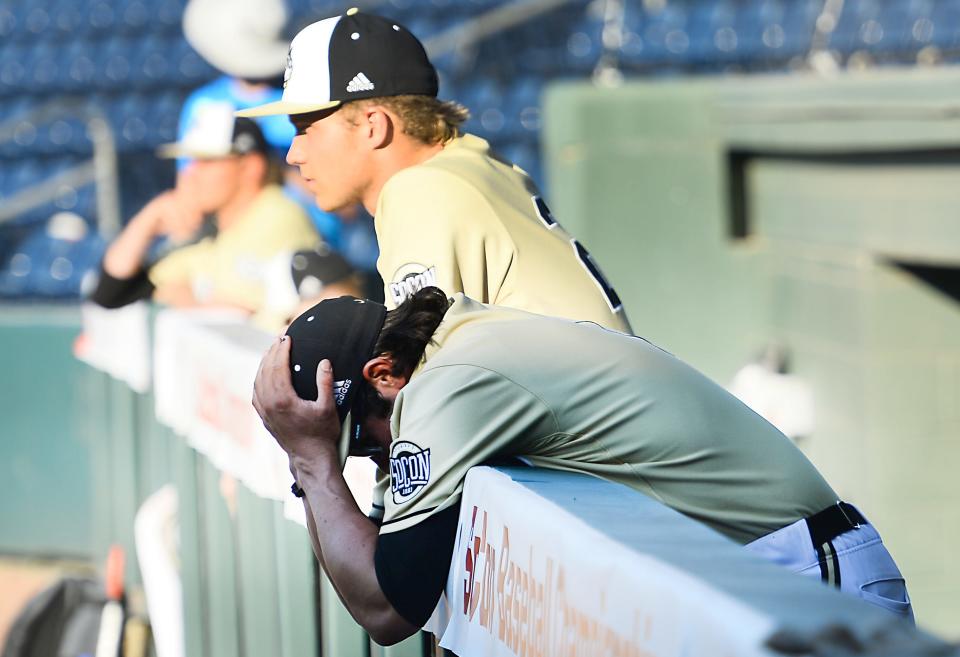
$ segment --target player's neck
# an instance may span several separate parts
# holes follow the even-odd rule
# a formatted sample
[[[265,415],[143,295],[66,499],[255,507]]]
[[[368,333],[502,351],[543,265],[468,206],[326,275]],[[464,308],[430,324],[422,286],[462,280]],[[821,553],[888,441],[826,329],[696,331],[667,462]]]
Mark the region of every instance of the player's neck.
[[[365,191],[362,201],[365,209],[372,217],[375,213],[382,188],[392,176],[402,170],[425,162],[443,150],[443,144],[428,145],[418,141],[405,137],[396,141],[388,148],[378,151],[376,158],[376,173],[372,178],[371,183]]]

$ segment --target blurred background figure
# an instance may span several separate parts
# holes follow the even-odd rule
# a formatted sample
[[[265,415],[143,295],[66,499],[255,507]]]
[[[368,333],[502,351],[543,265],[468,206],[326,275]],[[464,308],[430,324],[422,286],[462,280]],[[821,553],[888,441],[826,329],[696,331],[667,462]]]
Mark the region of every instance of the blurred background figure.
[[[180,114],[178,139],[182,139],[190,128],[200,108],[207,102],[227,102],[240,109],[280,99],[289,41],[284,35],[287,13],[283,0],[190,0],[184,9],[183,30],[186,40],[202,57],[223,74],[192,92],[185,101]],[[267,141],[279,157],[284,154],[295,134],[292,125],[281,117],[265,117],[256,121]],[[180,158],[177,169],[182,169],[190,159]]]
[[[285,30],[289,17],[284,0],[189,0],[184,10],[183,30],[186,40],[202,57],[223,74],[192,92],[185,101],[180,114],[178,139],[184,136],[205,104],[229,102],[238,110],[280,100],[289,45]],[[366,272],[375,272],[378,253],[372,218],[359,207],[346,207],[329,213],[317,207],[311,194],[305,191],[299,171],[283,164],[284,192],[304,208],[325,243],[344,254],[351,264]],[[283,162],[294,135],[294,127],[285,115],[254,118],[278,160]],[[178,158],[178,171],[182,172],[190,158]]]
[[[159,152],[164,157],[190,156],[191,162],[180,175],[177,187],[158,196],[133,217],[104,255],[100,280],[90,299],[112,309],[145,297],[176,306],[227,306],[256,313],[264,304],[264,264],[283,250],[313,247],[319,239],[303,210],[283,194],[278,184],[276,166],[263,133],[253,121],[233,118],[233,105],[226,103],[202,105],[192,127],[182,141],[162,146]],[[156,238],[167,237],[178,242],[198,228],[202,214],[213,214],[217,235],[204,238],[194,244],[173,250],[153,263],[147,259]]]
[[[346,295],[362,298],[367,297],[371,283],[341,255],[322,242],[318,247],[279,254],[269,265],[266,280],[266,302],[262,311],[253,319],[258,325],[272,332],[280,332],[296,317],[322,300]]]

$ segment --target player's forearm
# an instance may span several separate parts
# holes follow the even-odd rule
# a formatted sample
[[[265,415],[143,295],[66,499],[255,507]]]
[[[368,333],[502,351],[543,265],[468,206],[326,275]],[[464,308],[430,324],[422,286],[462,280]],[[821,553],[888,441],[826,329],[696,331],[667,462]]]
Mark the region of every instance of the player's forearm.
[[[386,598],[376,577],[374,558],[379,529],[358,508],[342,476],[335,453],[330,457],[297,461],[297,471],[308,501],[306,506],[315,525],[317,544],[315,551],[322,557],[321,564],[341,598],[355,620],[363,626],[375,641],[384,645],[390,645],[414,633],[417,629],[398,614]]]
[[[326,571],[326,565],[323,557],[321,545],[317,533],[316,524],[314,519],[312,510],[309,504],[309,500],[304,495],[303,500],[305,511],[307,528],[312,548],[320,566]]]
[[[150,218],[141,214],[133,218],[108,248],[103,258],[103,267],[106,272],[115,278],[124,279],[133,277],[143,266],[146,255],[156,235],[153,224]]]

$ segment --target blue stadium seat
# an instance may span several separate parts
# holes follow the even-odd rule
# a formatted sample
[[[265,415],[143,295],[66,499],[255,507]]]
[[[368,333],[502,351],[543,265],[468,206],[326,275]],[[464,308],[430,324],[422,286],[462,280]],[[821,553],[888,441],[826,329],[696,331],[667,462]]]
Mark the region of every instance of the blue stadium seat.
[[[931,19],[934,4],[933,0],[890,0],[881,9],[881,24],[885,26],[884,40],[878,49],[891,61],[912,61],[920,49],[930,44],[933,38],[934,25]]]
[[[157,0],[149,5],[158,25],[159,30],[168,35],[182,35],[182,16],[184,8],[186,4],[186,0]]]
[[[424,40],[436,35],[444,30],[447,26],[442,20],[438,20],[434,17],[427,14],[412,15],[406,20],[396,17],[391,16],[404,26],[419,39]]]
[[[152,34],[136,41],[135,50],[131,53],[132,71],[132,84],[139,89],[151,89],[159,87],[169,81],[177,79],[177,70],[171,56],[170,48],[172,40],[156,34]]]
[[[63,299],[79,297],[81,280],[88,271],[95,268],[104,249],[103,241],[91,234],[77,242],[51,238],[46,232],[45,226],[41,225],[20,244],[8,264],[12,274],[21,274],[15,278],[24,278],[22,290],[32,296]]]
[[[515,164],[528,173],[540,189],[543,189],[544,184],[540,162],[538,142],[531,140],[511,140],[511,141],[494,145],[494,150],[500,153],[506,160]]]
[[[784,42],[783,20],[784,10],[781,0],[761,0],[748,3],[745,8],[737,12],[736,21],[736,29],[739,36],[740,56],[744,61],[760,64],[769,60],[782,58],[781,50]]]
[[[9,32],[9,36],[5,39],[14,42],[30,42],[30,33],[26,26],[26,19],[31,8],[30,3],[24,2],[4,3],[2,15],[0,13],[0,24]]]
[[[51,15],[50,7],[46,6],[49,3],[35,2],[22,3],[27,6],[22,15],[22,23],[20,26],[21,36],[25,38],[32,43],[49,38],[55,32],[56,27]]]
[[[152,97],[149,105],[146,109],[145,121],[148,127],[148,131],[145,143],[152,149],[163,143],[171,142],[176,140],[179,116],[185,96],[180,90],[169,90]]]
[[[9,298],[17,298],[29,295],[28,276],[33,266],[32,259],[18,248],[15,247],[5,254],[0,264],[0,297]],[[11,232],[5,229],[5,233]]]
[[[784,30],[784,41],[783,45],[784,55],[793,56],[804,54],[809,51],[815,28],[816,21],[822,8],[823,0],[791,0],[786,2],[782,26]]]
[[[694,65],[702,65],[713,60],[716,49],[714,45],[714,36],[718,27],[716,3],[698,3],[692,7],[686,23],[686,29],[689,40],[687,55],[688,61]],[[648,50],[651,46],[649,36],[645,31],[644,35]]]
[[[51,17],[57,32],[57,39],[61,40],[73,38],[80,31],[86,29],[86,22],[85,5],[74,0],[59,0],[51,5]]]
[[[960,46],[960,0],[937,0],[931,9],[930,18],[933,27],[931,39],[931,44],[943,50],[952,50]]]
[[[646,13],[641,24],[637,26],[636,34],[643,40],[643,59],[649,64],[658,64],[669,63],[680,64],[688,59],[691,46],[691,37],[688,31],[687,21],[690,17],[685,7],[669,4],[659,11]]]
[[[144,118],[150,106],[149,96],[145,97],[135,92],[130,92],[110,99],[107,111],[108,121],[114,132],[118,151],[123,152],[144,149],[148,130]]]
[[[117,30],[124,35],[133,36],[143,34],[149,31],[153,18],[151,5],[143,0],[125,0],[115,3],[118,15]]]
[[[60,69],[66,64],[62,61],[61,52],[50,40],[40,40],[25,53],[27,68],[25,79],[32,93],[44,93],[60,90],[59,83]]]
[[[12,41],[2,41],[0,45],[0,96],[6,96],[21,93],[27,77],[27,72],[25,64],[27,59],[26,55],[30,46],[18,44]]]
[[[180,85],[193,88],[219,75],[218,71],[214,68],[195,51],[183,37],[173,40],[170,58],[173,63],[173,70],[172,75],[178,77]]]
[[[57,75],[59,85],[64,91],[77,92],[88,90],[95,78],[97,70],[93,60],[95,49],[93,43],[83,38],[75,38],[69,42],[61,53],[63,63]]]
[[[115,33],[119,25],[119,20],[113,3],[106,0],[94,0],[88,7],[86,14],[86,29],[89,34],[98,36],[111,34]]]
[[[538,134],[541,126],[541,95],[543,79],[537,76],[525,76],[514,81],[508,90],[505,111],[507,123],[506,129],[508,133],[529,136]]]
[[[499,108],[503,103],[503,89],[499,82],[488,77],[480,77],[463,86],[457,99],[469,108],[473,114],[478,116],[483,110],[493,107]]]
[[[98,43],[94,55],[94,61],[97,72],[96,87],[101,90],[126,89],[131,85],[133,74],[133,65],[131,61],[132,41],[126,37],[114,35]]]
[[[830,35],[829,45],[833,49],[845,54],[861,49],[873,43],[876,37],[883,34],[883,29],[877,21],[880,12],[880,8],[877,0],[849,0],[844,2],[836,26]]]
[[[0,43],[9,43],[9,40],[16,34],[17,26],[17,20],[12,8],[5,5],[0,5]]]

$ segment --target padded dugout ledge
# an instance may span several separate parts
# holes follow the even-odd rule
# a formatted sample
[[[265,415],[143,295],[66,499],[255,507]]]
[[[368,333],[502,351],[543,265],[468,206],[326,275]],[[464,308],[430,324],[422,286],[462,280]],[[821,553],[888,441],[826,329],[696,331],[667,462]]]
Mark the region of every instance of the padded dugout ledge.
[[[445,596],[426,628],[441,637],[440,645],[463,657],[486,655],[612,654],[655,656],[724,654],[733,656],[796,654],[823,655],[959,655],[960,651],[877,608],[761,560],[714,531],[629,488],[585,475],[520,467],[477,467],[467,473],[458,534]]]

